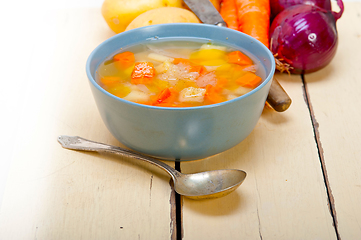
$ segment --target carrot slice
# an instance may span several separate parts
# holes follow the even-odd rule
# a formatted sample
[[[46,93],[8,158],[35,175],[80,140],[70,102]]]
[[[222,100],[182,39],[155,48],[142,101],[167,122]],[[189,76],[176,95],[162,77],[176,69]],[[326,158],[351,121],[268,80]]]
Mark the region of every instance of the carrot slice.
[[[153,64],[149,62],[136,62],[135,65],[131,75],[131,83],[134,84],[147,84],[152,82],[153,78],[155,75],[155,70]]]
[[[126,52],[120,53],[115,55],[113,58],[113,59],[117,64],[119,66],[124,69],[129,67],[132,66],[135,61],[135,58],[133,53],[128,51]]]
[[[166,88],[162,90],[159,95],[157,99],[157,102],[160,103],[162,102],[171,96],[171,90],[170,92],[169,88]]]
[[[261,83],[262,79],[262,78],[253,73],[250,72],[246,72],[246,73],[236,80],[236,82],[237,84],[245,87],[254,88],[258,86]]]
[[[121,81],[121,78],[116,76],[104,76],[100,78],[100,81],[102,84],[107,86],[112,85]]]
[[[228,62],[240,65],[251,65],[253,63],[251,59],[247,56],[241,52],[239,51],[234,51],[228,54]]]
[[[175,107],[178,105],[174,103],[176,101],[178,96],[178,92],[173,88],[164,88],[157,97],[155,101],[154,100],[152,105],[158,106],[169,107]]]
[[[173,60],[173,64],[177,65],[178,64],[182,64],[190,66],[189,71],[190,72],[199,72],[197,73],[202,74],[206,72],[208,70],[202,65],[198,65],[187,59],[181,58],[176,58]]]
[[[200,75],[206,72],[208,70],[202,65],[193,65],[195,66],[191,66],[189,72],[196,72],[200,74]]]
[[[209,84],[209,85],[206,86],[205,100],[206,99],[212,103],[219,103],[225,101],[225,98],[222,96],[221,96],[219,91],[217,91],[217,88]]]
[[[176,65],[179,64],[191,65],[191,61],[187,59],[181,58],[174,58],[173,63],[174,64]]]
[[[225,87],[228,83],[228,80],[226,78],[222,77],[218,77],[217,82],[217,83],[214,87],[215,92],[220,93]]]

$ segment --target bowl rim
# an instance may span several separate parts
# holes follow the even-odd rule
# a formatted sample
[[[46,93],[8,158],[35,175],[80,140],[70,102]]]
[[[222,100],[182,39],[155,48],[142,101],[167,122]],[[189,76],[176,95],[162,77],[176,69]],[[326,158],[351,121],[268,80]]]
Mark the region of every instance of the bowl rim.
[[[261,89],[266,85],[272,80],[275,73],[275,67],[276,69],[275,61],[273,55],[269,49],[262,43],[258,40],[246,34],[239,31],[224,27],[221,27],[214,25],[199,23],[168,23],[166,24],[162,24],[146,26],[134,29],[119,33],[107,39],[98,45],[90,54],[86,62],[86,72],[88,79],[95,88],[100,91],[107,96],[115,100],[138,107],[150,109],[165,110],[173,110],[184,111],[204,109],[213,108],[233,103],[252,95]],[[225,101],[220,103],[200,106],[188,107],[168,107],[154,106],[142,104],[126,100],[122,98],[116,96],[110,93],[101,87],[95,80],[90,70],[90,65],[93,58],[96,53],[102,48],[110,42],[117,38],[124,37],[128,35],[134,34],[134,32],[148,30],[152,28],[160,28],[175,27],[173,26],[182,27],[195,27],[210,28],[210,31],[217,29],[217,30],[222,29],[225,31],[231,31],[235,32],[244,38],[256,42],[259,46],[265,50],[271,60],[271,70],[262,83],[258,86],[247,93],[234,99]],[[155,30],[153,35],[158,38]],[[172,37],[159,38],[159,39],[163,39],[172,38]],[[196,37],[194,38],[202,39],[202,37]]]

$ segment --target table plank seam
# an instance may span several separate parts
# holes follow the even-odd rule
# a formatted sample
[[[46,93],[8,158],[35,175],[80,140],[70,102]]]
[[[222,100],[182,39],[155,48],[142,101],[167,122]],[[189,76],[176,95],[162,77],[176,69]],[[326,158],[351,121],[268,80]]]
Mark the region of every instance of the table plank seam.
[[[322,171],[323,179],[325,184],[326,190],[329,209],[332,218],[337,240],[341,240],[338,229],[338,224],[335,206],[334,195],[333,197],[332,191],[328,177],[327,170],[324,157],[322,145],[319,130],[319,125],[316,119],[316,118],[312,105],[309,92],[307,86],[307,82],[305,78],[304,74],[301,75],[303,86],[304,98],[309,111],[312,124],[314,133],[314,137],[316,144]]]

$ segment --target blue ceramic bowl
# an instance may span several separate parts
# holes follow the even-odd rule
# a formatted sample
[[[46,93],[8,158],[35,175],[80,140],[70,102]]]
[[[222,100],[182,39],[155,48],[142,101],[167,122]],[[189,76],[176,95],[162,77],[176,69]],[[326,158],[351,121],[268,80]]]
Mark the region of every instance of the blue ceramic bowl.
[[[110,38],[101,44],[91,53],[86,64],[86,71],[89,79],[92,92],[102,119],[112,135],[123,144],[133,150],[162,159],[175,160],[192,160],[205,158],[222,152],[233,147],[242,141],[251,133],[260,117],[267,97],[274,73],[275,65],[272,53],[260,42],[240,32],[222,27],[203,24],[186,24],[179,23],[156,25],[135,29],[118,34]],[[213,105],[199,107],[179,108],[168,108],[143,105],[124,100],[113,95],[101,88],[95,80],[95,75],[98,65],[112,54],[124,48],[149,41],[155,41],[160,40],[209,40],[237,48],[253,56],[254,60],[258,61],[265,74],[264,82],[252,91],[236,99]]]

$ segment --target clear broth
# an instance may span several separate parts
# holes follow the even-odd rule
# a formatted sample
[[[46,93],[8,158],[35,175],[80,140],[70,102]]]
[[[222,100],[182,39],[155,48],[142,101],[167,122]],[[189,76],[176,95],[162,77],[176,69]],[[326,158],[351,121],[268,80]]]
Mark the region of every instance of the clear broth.
[[[99,65],[96,74],[96,81],[103,89],[116,96],[124,99],[142,104],[164,107],[189,107],[216,104],[221,99],[223,100],[219,102],[227,101],[243,95],[251,91],[264,81],[265,77],[265,70],[258,60],[252,55],[244,50],[237,49],[228,45],[202,40],[179,40],[181,39],[163,40],[160,39],[156,41],[151,41],[122,49],[111,55]],[[207,83],[207,80],[199,85],[201,73],[193,75],[182,65],[173,64],[174,62],[168,60],[167,64],[155,58],[151,54],[172,59],[188,59],[201,49],[217,49],[214,51],[208,51],[216,54],[221,53],[217,50],[222,49],[226,55],[235,51],[240,51],[252,60],[252,66],[242,66],[237,64],[225,62],[228,65],[217,65],[218,61],[223,62],[211,55],[211,60],[209,61],[205,58],[203,62],[211,65],[205,65],[206,72],[210,77],[203,77],[206,79],[210,79],[213,71],[216,76],[216,84],[213,80]],[[113,57],[121,52],[132,52],[134,55],[134,62],[148,62],[154,65],[155,73],[154,79],[152,84],[132,84],[132,73],[134,70],[134,65],[125,69],[120,69]],[[236,71],[240,69],[245,72],[250,72],[261,78],[261,80],[256,87],[247,87],[237,84],[231,81],[237,81],[237,76],[244,76]],[[228,79],[227,84],[223,84],[223,88],[217,88],[218,93],[221,97],[216,101],[210,98],[207,91],[214,88],[209,88],[205,85],[211,85],[215,88],[219,82],[220,71]],[[165,101],[159,102],[159,97],[165,88],[172,89],[171,93],[179,96],[172,98],[172,103]],[[193,97],[195,88],[200,88],[200,97]],[[181,91],[185,88],[192,88],[190,95]],[[170,72],[169,62],[173,68]],[[235,68],[227,68],[230,64]],[[165,73],[160,71],[166,69]],[[176,68],[178,65],[183,68]],[[220,70],[222,66],[225,69]]]

